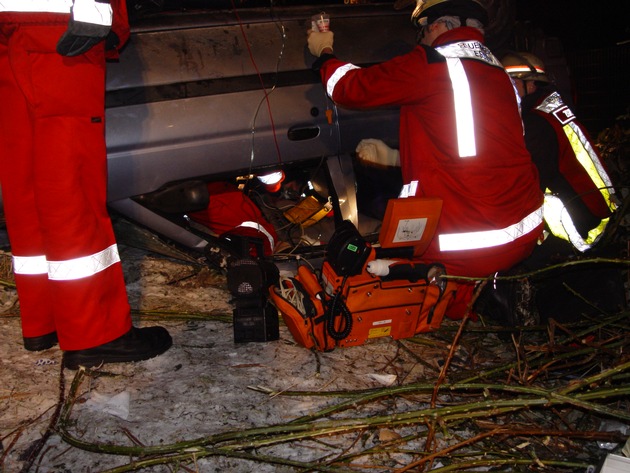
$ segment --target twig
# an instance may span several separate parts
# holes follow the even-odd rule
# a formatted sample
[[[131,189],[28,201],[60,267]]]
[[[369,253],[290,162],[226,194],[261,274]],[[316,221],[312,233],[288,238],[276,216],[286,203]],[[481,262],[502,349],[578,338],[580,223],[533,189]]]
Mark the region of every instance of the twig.
[[[574,266],[589,264],[603,264],[626,265],[630,265],[630,259],[608,258],[589,258],[585,259],[579,259],[548,266],[544,268],[528,272],[519,273],[515,275],[493,276],[490,278],[498,280],[515,280],[529,278],[559,269]],[[483,277],[469,277],[454,275],[443,275],[442,278],[447,279],[466,281],[484,281],[490,279]]]
[[[68,431],[71,408],[82,373],[77,373],[63,410],[58,430],[63,440],[75,447],[94,452],[130,456],[136,460],[109,472],[131,471],[159,464],[179,465],[212,456],[219,456],[286,465],[308,471],[352,471],[338,465],[353,457],[388,453],[382,446],[348,454],[310,462],[301,462],[266,456],[254,450],[281,444],[320,439],[326,436],[341,436],[354,433],[356,442],[358,433],[380,428],[395,429],[430,425],[426,438],[440,426],[446,431],[475,419],[493,419],[500,417],[504,421],[522,417],[527,412],[555,412],[561,406],[564,412],[573,407],[586,414],[629,421],[630,415],[622,406],[615,406],[611,401],[629,398],[630,384],[618,384],[630,371],[630,362],[626,360],[577,382],[557,383],[551,387],[532,386],[531,381],[526,384],[504,385],[500,380],[506,366],[480,373],[474,379],[499,379],[493,382],[477,383],[472,382],[446,383],[446,375],[463,333],[461,328],[455,336],[438,381],[359,391],[276,391],[258,386],[254,388],[270,396],[333,396],[345,398],[333,405],[283,424],[230,431],[190,440],[157,446],[95,444],[75,437]],[[620,359],[630,342],[622,336],[588,344],[569,345],[587,334],[605,335],[626,315],[610,317],[600,323],[562,337],[561,345],[551,339],[547,346],[530,348],[520,345],[521,361],[531,368],[555,366],[562,362],[582,365],[596,361],[598,355],[604,354],[607,360]],[[356,410],[358,406],[372,406],[381,399],[419,394],[432,396],[428,407],[381,415],[370,412],[358,419],[351,410]],[[418,450],[402,453],[415,456],[414,467],[423,467],[438,457],[449,456],[458,449],[469,448],[485,438],[507,435],[499,426],[493,434],[483,432],[439,451],[426,450],[424,457],[417,459]],[[532,449],[532,458],[504,458],[488,455],[482,465],[563,464],[569,463],[545,459]],[[534,437],[543,431],[550,436],[585,438],[583,434],[572,431],[532,428],[515,431],[518,435]],[[475,453],[466,452],[466,461],[454,463],[458,472],[476,465]],[[439,405],[440,394],[449,394],[449,404]]]
[[[16,288],[15,282],[3,279],[0,279],[0,286],[2,286],[10,288]]]
[[[291,423],[227,432],[168,445],[142,447],[134,446],[120,446],[108,444],[92,444],[73,437],[66,431],[59,432],[63,439],[74,446],[90,451],[135,456],[142,455],[167,454],[185,450],[204,448],[209,445],[222,445],[222,449],[234,451],[246,448],[255,448],[290,441],[327,435],[334,435],[374,427],[413,425],[436,419],[448,421],[464,418],[488,417],[503,412],[535,407],[550,407],[556,405],[575,405],[588,410],[625,420],[630,420],[630,414],[593,403],[595,399],[630,395],[630,386],[620,388],[593,390],[583,394],[572,396],[565,396],[560,393],[532,387],[493,385],[459,385],[448,387],[449,391],[469,391],[475,389],[479,392],[498,391],[528,394],[532,396],[509,399],[490,399],[457,405],[417,410],[387,415],[334,420],[306,423]]]
[[[448,369],[456,351],[459,345],[459,341],[462,335],[466,323],[469,319],[469,312],[467,312],[461,322],[459,329],[456,334],[451,345],[448,355],[435,384],[434,391],[430,403],[432,408],[434,408],[436,404],[438,392],[446,376]]]
[[[132,309],[132,315],[150,319],[154,319],[165,318],[175,320],[214,320],[229,323],[233,321],[232,314],[224,311],[199,312],[177,311],[155,310],[146,310]]]
[[[59,393],[58,402],[49,423],[48,427],[40,439],[35,442],[29,449],[28,455],[25,460],[20,473],[28,473],[31,467],[45,445],[48,439],[55,430],[64,403],[65,389],[65,381],[63,364],[60,365],[59,382]]]
[[[15,431],[14,430],[15,435],[9,444],[4,450],[1,456],[0,457],[0,466],[4,465],[4,462],[6,457],[17,442],[18,440],[21,436],[24,429],[23,427]]]
[[[489,432],[485,432],[459,443],[451,446],[438,452],[435,452],[426,456],[419,460],[408,465],[401,469],[395,470],[395,473],[403,473],[417,467],[422,466],[426,463],[442,456],[446,456],[448,454],[465,446],[473,444],[485,438],[504,432],[506,430],[502,428],[498,428]]]
[[[535,462],[531,459],[488,459],[486,458],[481,460],[475,460],[460,462],[431,470],[434,473],[442,473],[452,471],[456,471],[458,472],[475,468],[484,467],[516,466],[521,465],[531,465]],[[584,471],[589,465],[588,463],[567,461],[544,461],[545,466],[552,467],[572,468],[575,471]]]

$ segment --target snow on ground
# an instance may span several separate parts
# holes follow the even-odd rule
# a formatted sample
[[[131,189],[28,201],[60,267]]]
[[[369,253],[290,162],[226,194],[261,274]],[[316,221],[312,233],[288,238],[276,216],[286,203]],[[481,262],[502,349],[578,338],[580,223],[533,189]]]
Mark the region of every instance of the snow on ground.
[[[447,357],[458,323],[446,321],[439,333],[422,335],[404,343],[382,338],[365,345],[316,354],[296,345],[284,324],[280,326],[280,340],[261,343],[234,343],[233,328],[230,322],[233,307],[224,277],[199,265],[120,245],[128,292],[136,326],[164,325],[174,338],[173,347],[162,356],[138,363],[106,365],[95,374],[87,373],[80,386],[66,430],[77,440],[91,445],[110,444],[118,446],[162,446],[229,433],[238,434],[245,430],[284,424],[349,398],[311,395],[287,396],[274,394],[287,391],[332,392],[421,383],[434,384]],[[15,290],[0,285],[0,473],[27,471],[45,473],[86,473],[118,471],[136,457],[97,453],[73,446],[54,432],[44,439],[60,397],[60,378],[64,381],[63,393],[67,397],[76,372],[60,369],[61,353],[57,347],[36,354],[23,350]],[[425,446],[421,433],[427,428],[417,423],[412,427],[367,429],[340,436],[294,441],[271,446],[238,450],[244,455],[252,453],[303,462],[377,448],[383,442],[404,436],[404,448],[390,449],[376,458],[358,457],[352,471],[392,471],[405,468]],[[514,344],[500,340],[494,332],[459,340],[451,368],[472,377],[491,365],[498,366],[515,361]],[[154,466],[140,470],[155,473],[178,471],[211,472],[293,472],[292,467],[217,454],[175,466]],[[362,419],[429,407],[430,394],[417,394],[389,397],[367,405],[353,405],[349,415]],[[567,440],[548,448],[575,448],[571,456],[589,463],[593,457]],[[449,428],[450,442],[476,436],[462,423],[461,431],[453,424]],[[444,448],[449,442],[445,431],[443,438],[438,434],[435,441]],[[527,449],[530,443],[516,440],[514,449]],[[450,394],[439,399],[446,406],[455,401]],[[561,413],[564,423],[573,416]],[[35,450],[37,457],[28,457]]]
[[[330,401],[325,398],[270,396],[250,387],[258,386],[275,390],[313,390],[360,389],[382,386],[392,381],[422,380],[428,369],[434,378],[438,368],[437,359],[430,361],[436,369],[399,354],[396,342],[383,339],[367,346],[342,349],[316,355],[295,344],[286,328],[282,324],[280,340],[270,342],[234,344],[232,323],[210,317],[181,319],[163,316],[136,318],[136,326],[160,324],[168,328],[174,339],[173,347],[165,354],[151,360],[130,364],[106,365],[99,376],[88,377],[81,386],[79,398],[72,411],[72,432],[85,441],[132,445],[134,441],[144,445],[158,445],[193,439],[223,432],[283,423],[315,411]],[[2,385],[0,389],[0,437],[4,449],[0,454],[5,472],[18,472],[24,466],[29,446],[41,438],[48,426],[58,401],[61,353],[57,347],[36,354],[23,350],[18,316],[2,315],[0,319],[0,352]],[[182,311],[231,316],[232,308],[224,279],[208,270],[200,270],[193,265],[121,246],[131,306],[144,311]],[[127,457],[87,452],[64,443],[58,435],[51,435],[31,471],[48,472],[96,472],[127,463]],[[213,457],[199,460],[198,471],[290,471],[277,466],[259,465],[243,460]],[[315,458],[327,454],[322,445],[310,444],[298,451],[295,445],[274,451],[285,457]],[[15,313],[16,291],[5,287],[1,291],[2,311]],[[66,393],[76,372],[64,370]],[[445,344],[432,349],[443,360],[447,352]],[[165,467],[156,467],[153,471],[170,471]]]

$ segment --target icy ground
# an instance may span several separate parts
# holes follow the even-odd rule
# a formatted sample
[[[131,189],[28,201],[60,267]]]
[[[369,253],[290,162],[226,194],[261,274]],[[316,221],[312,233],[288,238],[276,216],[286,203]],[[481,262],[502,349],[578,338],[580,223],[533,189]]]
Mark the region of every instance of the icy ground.
[[[64,397],[69,394],[76,371],[60,370],[61,353],[57,347],[36,354],[23,350],[15,290],[0,285],[0,472],[82,473],[130,471],[171,472],[294,472],[291,466],[254,462],[245,455],[273,456],[302,462],[345,455],[357,448],[363,451],[412,434],[404,446],[410,451],[421,452],[425,444],[419,438],[413,439],[414,429],[399,429],[395,432],[385,428],[358,431],[342,438],[330,437],[277,444],[262,448],[239,448],[237,455],[223,454],[194,459],[189,454],[182,464],[153,466],[140,470],[122,468],[125,464],[144,459],[121,454],[91,452],[95,446],[110,444],[117,446],[160,446],[287,423],[338,402],[341,398],[309,395],[289,396],[276,393],[288,391],[345,391],[417,383],[434,383],[447,357],[458,324],[446,321],[439,333],[419,336],[414,343],[379,339],[367,345],[316,354],[296,345],[286,327],[280,326],[280,340],[262,343],[234,343],[231,318],[232,308],[224,277],[209,269],[119,244],[135,323],[139,326],[159,324],[167,327],[175,340],[172,348],[160,357],[132,364],[105,365],[101,371],[83,377],[66,429],[78,441],[85,442],[88,449],[74,447],[48,428],[57,415],[62,380]],[[500,340],[494,333],[487,333],[472,344],[462,343],[451,362],[454,369],[475,374],[489,361],[495,364],[514,362],[513,343]],[[427,407],[430,395],[387,398],[372,406],[352,406],[354,415],[367,417]],[[378,466],[361,457],[354,461],[352,470],[339,468],[334,471],[403,471],[413,457],[401,449],[382,454]],[[569,445],[579,458],[583,448]],[[517,442],[519,448],[528,449],[528,442]],[[475,435],[464,431],[457,433],[465,438]]]
[[[160,324],[168,328],[174,339],[173,347],[165,354],[149,361],[132,364],[106,365],[100,374],[86,379],[80,387],[80,396],[72,411],[73,433],[86,442],[101,442],[125,445],[158,445],[193,439],[223,432],[282,423],[315,411],[329,401],[325,398],[270,396],[252,388],[257,386],[279,391],[361,389],[424,378],[427,370],[434,376],[447,351],[446,344],[437,342],[433,348],[425,348],[426,366],[412,357],[396,356],[400,349],[396,342],[383,340],[368,346],[350,348],[317,355],[295,344],[282,324],[280,340],[262,343],[234,344],[232,324],[212,317],[231,316],[232,308],[224,279],[212,271],[200,270],[193,265],[127,247],[120,246],[131,306],[142,311],[203,313],[202,317],[178,318],[174,315],[136,316],[138,326]],[[59,398],[61,352],[56,348],[33,354],[23,349],[19,321],[15,313],[15,290],[5,287],[0,290],[3,315],[0,316],[0,437],[2,444],[0,470],[9,473],[18,472],[27,464],[30,446],[35,446],[49,425]],[[64,443],[58,435],[51,435],[41,450],[30,471],[47,472],[93,472],[106,470],[128,462],[128,457],[87,452]],[[288,469],[216,456],[200,460],[190,471],[232,471],[236,472],[293,471]],[[298,451],[294,445],[274,452],[285,457],[315,458],[324,455],[328,448],[313,443]],[[75,372],[64,370],[65,392],[69,390]],[[155,467],[149,471],[173,471],[163,467]]]

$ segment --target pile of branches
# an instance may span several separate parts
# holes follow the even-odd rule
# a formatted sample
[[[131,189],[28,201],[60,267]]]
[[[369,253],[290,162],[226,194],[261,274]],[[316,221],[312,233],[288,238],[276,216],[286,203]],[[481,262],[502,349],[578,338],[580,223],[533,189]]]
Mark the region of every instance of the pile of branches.
[[[590,466],[599,464],[608,452],[602,445],[623,447],[627,436],[605,425],[630,424],[630,339],[628,332],[630,313],[622,313],[565,326],[552,323],[547,326],[516,329],[510,335],[513,348],[512,360],[499,362],[485,359],[480,367],[457,366],[462,349],[471,355],[494,337],[492,328],[467,328],[466,320],[458,326],[446,326],[438,333],[397,342],[403,352],[413,352],[419,346],[440,339],[448,343],[448,352],[436,378],[430,381],[359,391],[278,392],[259,386],[253,387],[261,396],[328,397],[332,399],[324,409],[286,423],[224,432],[165,445],[147,446],[92,443],[72,434],[72,409],[83,382],[92,373],[80,368],[50,428],[69,444],[87,451],[123,456],[131,460],[125,465],[111,469],[107,473],[137,471],[157,465],[170,464],[189,472],[204,457],[221,456],[292,467],[299,471],[349,472],[464,471],[486,467],[498,471],[585,471]],[[301,456],[288,458],[281,452],[305,450],[312,452]],[[324,451],[315,458],[312,451]]]

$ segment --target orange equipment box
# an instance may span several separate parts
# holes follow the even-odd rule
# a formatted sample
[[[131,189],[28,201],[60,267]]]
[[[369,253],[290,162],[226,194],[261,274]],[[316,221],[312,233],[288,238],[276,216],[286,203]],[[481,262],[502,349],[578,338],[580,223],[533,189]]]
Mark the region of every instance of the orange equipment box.
[[[432,312],[424,309],[430,303],[432,307],[440,297],[439,288],[434,285],[430,285],[424,280],[413,282],[406,280],[398,280],[384,281],[377,277],[372,276],[364,270],[360,275],[347,277],[344,285],[342,276],[337,275],[328,262],[323,262],[322,277],[324,292],[333,299],[340,290],[340,296],[352,318],[351,327],[347,336],[337,342],[338,347],[362,345],[371,339],[388,336],[394,339],[410,338],[419,332],[429,331],[440,327],[441,317],[436,317],[430,321]]]

